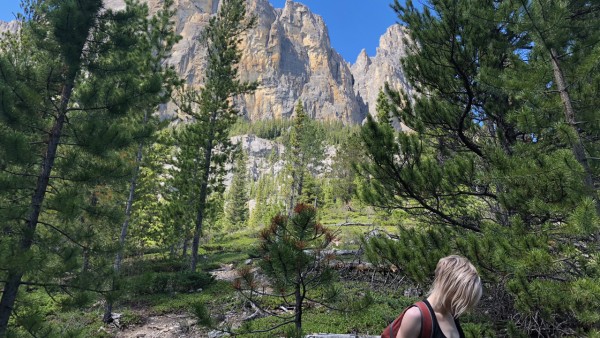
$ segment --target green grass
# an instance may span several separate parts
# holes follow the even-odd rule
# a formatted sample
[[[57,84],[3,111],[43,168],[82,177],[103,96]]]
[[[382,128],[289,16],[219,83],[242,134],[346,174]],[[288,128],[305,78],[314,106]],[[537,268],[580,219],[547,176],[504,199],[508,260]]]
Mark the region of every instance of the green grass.
[[[213,235],[210,243],[201,246],[207,254],[215,251],[238,252],[247,252],[250,247],[256,244],[258,229],[245,229],[243,230],[226,232]]]
[[[189,312],[195,303],[200,302],[215,306],[234,302],[236,298],[235,291],[229,283],[221,281],[217,281],[201,291],[202,292],[186,293],[156,294],[140,297],[128,301],[124,305],[136,308],[144,308],[150,315],[158,315],[170,313],[182,313]]]
[[[303,329],[306,334],[313,333],[329,333],[346,334],[355,333],[375,335],[379,335],[386,326],[407,306],[416,300],[398,295],[391,295],[384,292],[376,292],[372,294],[372,305],[365,309],[351,310],[342,306],[356,299],[352,294],[364,289],[367,285],[363,283],[349,282],[347,283],[339,283],[350,295],[345,299],[341,299],[335,307],[344,311],[332,310],[320,306],[306,308],[303,318]],[[263,330],[273,327],[282,321],[273,317],[266,317],[250,322],[247,328],[251,330]],[[288,327],[282,327],[272,331],[269,336],[283,335]],[[244,334],[243,337],[265,337],[264,333],[259,334]]]
[[[143,282],[158,286],[154,289],[141,286],[149,292],[128,292],[124,282],[124,293],[115,306],[115,312],[122,313],[121,322],[124,327],[139,325],[144,322],[146,316],[180,313],[193,314],[198,304],[203,304],[213,317],[224,317],[225,313],[233,311],[241,312],[244,303],[229,282],[217,281],[206,284],[198,293],[197,288],[177,289],[177,285],[187,285],[188,279],[183,278],[189,263],[179,258],[170,258],[166,251],[155,250],[142,257],[133,257],[126,260],[123,269],[126,280]],[[335,311],[319,306],[313,306],[306,309],[303,322],[305,333],[356,333],[377,335],[408,305],[416,299],[402,297],[400,288],[383,290],[372,290],[373,303],[368,309],[354,312]],[[82,302],[70,301],[68,296],[61,294],[52,299],[42,289],[30,291],[22,298],[30,308],[35,309],[35,316],[47,321],[45,325],[52,329],[53,336],[68,337],[113,337],[112,333],[102,329],[103,304],[95,293],[83,311],[75,310]],[[248,228],[241,230],[212,234],[207,243],[200,247],[199,267],[203,271],[209,271],[228,264],[238,265],[244,262],[257,244],[259,228]],[[339,240],[335,249],[357,249],[361,243],[360,238],[372,227],[358,226],[345,226],[337,227],[331,225],[345,222],[370,223],[391,233],[396,233],[398,216],[387,217],[365,209],[348,211],[341,207],[324,208],[319,214],[321,222],[335,231]],[[462,321],[467,337],[493,337],[493,332],[489,319],[481,315],[468,315]],[[371,288],[368,283],[344,281],[337,284],[347,296],[336,307],[347,306],[349,300]],[[255,320],[248,323],[250,330],[266,329],[280,322],[277,318],[269,317]],[[261,337],[283,335],[287,329],[283,327],[266,334],[247,334],[243,337]],[[281,300],[273,298],[268,301],[268,307],[275,308],[282,304]],[[158,287],[166,277],[168,286],[164,290]],[[20,331],[18,336],[29,337],[27,333]]]
[[[247,252],[218,252],[202,256],[199,260],[199,265],[202,270],[207,271],[214,270],[219,268],[223,265],[232,264],[237,265],[245,261],[249,256]]]

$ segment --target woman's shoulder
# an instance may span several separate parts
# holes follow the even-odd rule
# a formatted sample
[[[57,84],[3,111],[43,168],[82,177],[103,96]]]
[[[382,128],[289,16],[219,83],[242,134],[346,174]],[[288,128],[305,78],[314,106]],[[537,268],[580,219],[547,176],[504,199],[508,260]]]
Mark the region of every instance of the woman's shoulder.
[[[404,323],[404,320],[419,320],[420,322],[421,317],[421,313],[420,309],[416,306],[413,306],[406,310],[403,320]]]
[[[421,325],[421,312],[418,307],[414,306],[406,311],[402,320],[402,324],[400,328],[399,337],[417,337],[420,335]]]

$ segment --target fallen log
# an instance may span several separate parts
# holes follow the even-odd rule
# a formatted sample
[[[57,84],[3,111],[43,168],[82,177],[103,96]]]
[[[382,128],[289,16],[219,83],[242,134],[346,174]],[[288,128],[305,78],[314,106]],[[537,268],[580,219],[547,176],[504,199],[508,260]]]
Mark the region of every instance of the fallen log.
[[[342,222],[344,223],[340,223],[328,225],[326,226],[339,226],[337,227],[346,226],[372,226],[375,224],[371,223],[367,223],[353,222]]]

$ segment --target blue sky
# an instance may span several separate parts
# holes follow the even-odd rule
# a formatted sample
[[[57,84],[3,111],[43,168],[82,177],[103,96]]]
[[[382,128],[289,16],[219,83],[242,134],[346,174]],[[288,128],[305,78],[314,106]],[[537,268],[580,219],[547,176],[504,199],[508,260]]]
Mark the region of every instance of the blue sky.
[[[313,12],[322,16],[327,24],[333,47],[348,61],[353,63],[363,47],[369,55],[374,55],[379,42],[379,37],[385,32],[388,27],[397,21],[395,14],[389,5],[393,0],[297,0],[308,6]],[[13,13],[19,11],[19,0],[0,0],[0,20],[8,21],[14,19]],[[278,9],[284,6],[286,0],[269,0]]]
[[[388,27],[397,22],[397,17],[389,5],[394,0],[297,0],[310,8],[312,12],[322,16],[328,28],[332,45],[347,61],[354,63],[361,49],[365,48],[370,56],[374,55],[381,35],[386,31]],[[278,9],[284,6],[286,0],[269,0]]]

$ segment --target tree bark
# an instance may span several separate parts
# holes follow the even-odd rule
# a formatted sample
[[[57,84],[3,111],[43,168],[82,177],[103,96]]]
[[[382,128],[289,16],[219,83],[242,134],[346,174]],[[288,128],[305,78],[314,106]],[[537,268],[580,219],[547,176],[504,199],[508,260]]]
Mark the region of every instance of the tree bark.
[[[49,136],[45,155],[42,162],[35,189],[31,199],[31,210],[23,232],[19,249],[22,254],[26,254],[31,248],[33,244],[36,229],[52,170],[56,157],[59,142],[62,134],[62,130],[66,119],[67,109],[73,89],[76,74],[74,72],[67,74],[67,79],[61,93],[61,101],[57,117]],[[21,280],[26,270],[22,267],[17,267],[9,270],[6,282],[0,303],[0,337],[5,336],[8,326],[8,322],[13,310]]]
[[[300,284],[297,284],[295,288],[295,325],[297,333],[300,334],[302,329],[302,306],[303,298],[302,296]]]
[[[211,116],[208,139],[206,144],[204,156],[204,169],[202,173],[200,194],[199,195],[199,201],[192,244],[191,260],[190,269],[192,272],[196,272],[198,258],[199,240],[201,234],[205,211],[208,186],[208,180],[210,172],[210,167],[214,137],[214,126],[216,122],[216,112],[212,112]]]
[[[83,273],[87,273],[89,269],[89,250],[90,249],[86,248],[84,250],[83,248],[82,262],[82,271]]]
[[[571,99],[568,90],[557,52],[554,48],[550,48],[550,53],[554,76],[556,83],[564,108],[564,112],[566,123],[572,130],[575,138],[572,142],[572,150],[576,159],[584,169],[585,176],[584,179],[584,184],[589,193],[595,200],[597,213],[600,214],[600,202],[598,199],[594,185],[592,173],[588,162],[587,157],[580,133],[577,129],[577,122],[575,116],[575,112],[573,108]]]
[[[140,142],[137,153],[135,165],[130,183],[129,193],[125,211],[125,218],[121,228],[121,233],[119,239],[119,247],[115,259],[113,269],[115,274],[114,278],[118,277],[120,270],[126,237],[131,216],[132,208],[135,196],[135,191],[143,153],[143,143]],[[111,299],[107,299],[104,316],[103,317],[103,322],[108,323],[112,321],[112,311],[113,303]],[[114,289],[114,280],[111,289]]]
[[[186,237],[184,237],[182,249],[182,258],[186,259],[184,258],[187,256],[188,242],[189,241],[186,234]]]
[[[287,211],[288,217],[291,217],[294,208],[295,194],[297,181],[296,174],[295,172],[292,172],[292,181],[290,194],[289,198]]]

